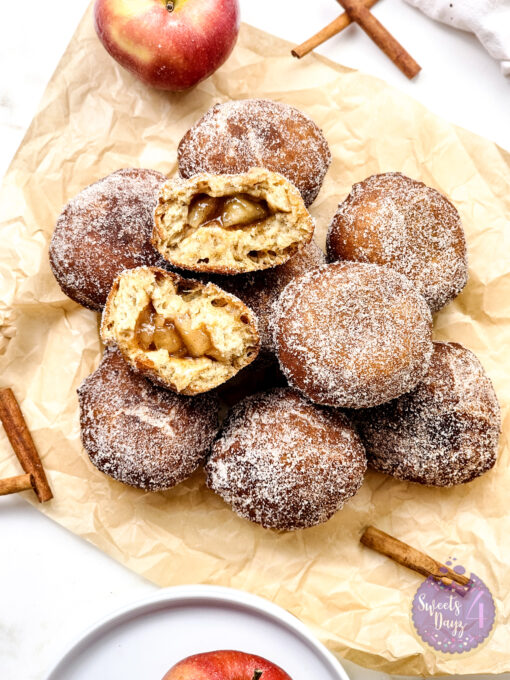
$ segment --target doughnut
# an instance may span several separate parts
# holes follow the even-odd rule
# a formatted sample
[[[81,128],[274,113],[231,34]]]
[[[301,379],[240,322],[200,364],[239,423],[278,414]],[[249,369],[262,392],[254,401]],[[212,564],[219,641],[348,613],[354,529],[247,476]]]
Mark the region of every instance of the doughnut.
[[[217,104],[207,111],[181,139],[178,149],[179,174],[185,179],[202,172],[218,174],[236,174],[246,172],[252,167],[259,166],[284,175],[298,188],[306,205],[311,205],[317,196],[331,161],[331,154],[327,142],[318,126],[304,113],[284,103],[263,99],[245,99]]]
[[[280,294],[288,283],[301,274],[325,263],[325,255],[313,240],[284,264],[264,271],[236,276],[224,276],[214,281],[221,287],[240,298],[243,302],[255,312],[258,320],[258,328],[261,341],[261,349],[268,351],[274,351],[274,344],[270,324],[273,306]]]
[[[433,188],[399,173],[391,172],[372,176],[354,185],[348,197],[341,203],[328,231],[327,250],[329,261],[345,260],[386,265],[401,273],[414,282],[419,292],[424,296],[432,311],[436,312],[458,295],[467,282],[467,258],[465,237],[458,211],[447,198]]]
[[[275,305],[272,324],[276,349],[283,372],[290,384],[314,402],[337,407],[364,408],[386,402],[414,388],[426,374],[432,350],[431,331],[431,313],[424,299],[406,277],[391,269],[370,264],[341,262],[321,266],[296,278],[284,289]]]
[[[166,261],[182,269],[223,274],[236,274],[269,268],[284,263],[313,238],[314,224],[296,188],[281,175],[261,168],[254,168],[248,172],[238,175],[222,175],[200,174],[188,180],[178,179],[169,181],[162,187],[156,209],[152,243]]]
[[[370,467],[400,479],[431,486],[445,487],[469,482],[492,468],[496,462],[500,428],[500,408],[492,384],[476,356],[469,350],[457,343],[435,342],[428,373],[415,390],[381,406],[356,413],[358,428],[366,446]]]
[[[78,388],[80,411],[81,439],[92,463],[102,472],[123,483],[150,491],[164,490],[172,487],[189,477],[204,460],[217,433],[218,428],[217,415],[218,408],[216,400],[208,394],[195,397],[184,397],[157,386],[132,370],[117,350],[107,349],[99,366]]]
[[[366,469],[366,457],[362,443],[352,424],[343,413],[312,404],[295,391],[288,388],[280,388],[248,397],[233,408],[227,419],[206,463],[207,485],[227,502],[238,515],[264,527],[290,531],[310,527],[325,522],[357,492],[362,483]]]
[[[143,265],[165,265],[164,261],[151,244],[154,211],[159,191],[167,178],[162,174],[153,170],[138,168],[126,168],[115,172],[87,187],[67,203],[57,221],[50,245],[49,254],[51,269],[64,294],[80,304],[93,310],[100,311],[104,305],[113,281],[121,271]]]
[[[135,370],[174,391],[187,395],[193,395],[216,388],[256,358],[259,350],[259,340],[255,315],[241,301],[212,283],[204,284],[155,267],[140,267],[122,272],[114,282],[103,312],[100,334],[105,345],[118,347],[125,359]]]

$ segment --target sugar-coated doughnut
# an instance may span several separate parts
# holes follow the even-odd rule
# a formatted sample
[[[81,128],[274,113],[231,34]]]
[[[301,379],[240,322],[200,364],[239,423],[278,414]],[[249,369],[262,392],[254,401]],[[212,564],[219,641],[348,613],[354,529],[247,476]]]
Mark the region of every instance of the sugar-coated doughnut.
[[[252,311],[237,298],[211,283],[206,284],[154,267],[140,267],[125,271],[114,281],[103,312],[101,327],[101,337],[105,345],[118,347],[123,356],[134,369],[168,388],[186,395],[198,394],[218,387],[255,359],[260,349],[256,318]]]
[[[329,229],[327,240],[327,252],[330,261],[349,260],[389,266],[409,278],[425,298],[434,313],[458,295],[467,282],[467,258],[465,237],[458,211],[447,198],[436,190],[420,182],[395,172],[372,176],[354,185],[348,197],[341,203]]]
[[[164,175],[156,171],[142,168],[126,168],[115,172],[87,187],[67,203],[59,217],[51,240],[49,254],[52,271],[64,293],[79,304],[94,310],[102,310],[113,281],[122,270],[144,265],[165,265],[164,261],[151,244],[154,211],[160,189],[167,179]]]
[[[427,375],[415,390],[379,407],[357,412],[356,417],[361,435],[366,447],[370,465],[375,469],[401,479],[432,486],[450,486],[471,481],[493,467],[496,461],[500,429],[500,408],[492,384],[476,356],[460,344],[436,342]]]
[[[291,281],[298,276],[325,263],[325,255],[313,240],[284,264],[267,270],[244,275],[219,277],[215,282],[221,287],[240,298],[243,302],[255,312],[258,320],[258,328],[261,341],[261,348],[267,351],[274,351],[273,335],[270,326],[274,304],[285,287]]]
[[[191,475],[203,461],[218,430],[218,406],[214,397],[203,395],[196,397],[184,397],[157,386],[132,370],[118,351],[107,349],[99,366],[82,384],[79,389],[81,435],[83,444],[93,464],[102,472],[121,482],[143,489],[153,491],[171,488]]]
[[[247,173],[236,175],[199,174],[187,180],[177,179],[169,181],[162,187],[156,209],[152,243],[165,260],[175,266],[193,271],[226,274],[236,274],[270,268],[284,263],[312,240],[314,224],[296,188],[281,175],[262,168],[253,168]]]
[[[318,126],[304,113],[284,103],[263,99],[246,99],[217,104],[204,114],[183,137],[178,148],[179,172],[186,179],[198,173],[235,174],[246,172],[252,167],[259,166],[284,175],[298,188],[307,207],[313,202],[318,194],[331,161],[331,154],[327,142]]]
[[[408,279],[395,271],[378,265],[342,262],[320,266],[291,281],[281,294],[274,307],[273,324],[275,345],[282,369],[290,384],[314,402],[339,407],[364,408],[386,402],[414,388],[426,373],[432,350],[431,333],[431,314],[426,302]]]
[[[206,464],[207,484],[229,504],[237,514],[267,528],[294,530],[310,527],[326,521],[350,498],[357,492],[363,480],[366,467],[366,456],[358,435],[347,417],[341,412],[312,404],[295,391],[287,388],[281,388],[246,398],[232,410]]]

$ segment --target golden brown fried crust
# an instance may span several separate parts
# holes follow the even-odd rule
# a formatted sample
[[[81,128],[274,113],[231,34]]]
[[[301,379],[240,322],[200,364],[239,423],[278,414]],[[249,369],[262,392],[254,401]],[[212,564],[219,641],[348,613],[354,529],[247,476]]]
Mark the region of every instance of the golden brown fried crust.
[[[431,334],[432,318],[427,304],[408,279],[391,269],[369,264],[342,262],[318,267],[295,279],[285,288],[275,305],[273,318],[274,338],[281,367],[290,384],[316,403],[345,408],[364,408],[388,401],[414,388],[426,373],[432,350]]]
[[[140,168],[126,168],[115,172],[89,186],[68,202],[58,219],[50,246],[49,254],[51,268],[63,292],[69,297],[85,307],[99,311],[104,306],[108,293],[115,278],[121,271],[143,265],[167,265],[151,244],[154,211],[160,188],[168,178],[156,171]]]
[[[366,468],[366,458],[363,446],[355,429],[346,416],[338,410],[328,409],[312,404],[295,391],[286,387],[248,397],[235,407],[229,415],[207,461],[207,485],[222,497],[241,516],[265,527],[289,531],[313,526],[328,520],[361,486]]]
[[[328,261],[346,260],[364,262],[390,266],[413,281],[434,313],[458,295],[467,282],[467,258],[465,237],[458,212],[448,199],[433,188],[399,173],[387,173],[372,176],[355,185],[346,199],[341,203],[329,229],[327,240]]]
[[[218,430],[218,402],[213,396],[184,397],[158,387],[133,371],[124,360],[119,351],[107,349],[97,370],[87,378],[79,388],[80,418],[82,442],[93,464],[102,472],[121,482],[143,489],[153,491],[171,488],[191,475],[203,461]]]
[[[184,136],[178,146],[178,159],[180,175],[186,179],[200,172],[239,174],[257,166],[283,174],[298,188],[307,207],[314,202],[321,187],[324,177],[331,162],[331,154],[326,140],[317,125],[307,116],[289,105],[264,99],[247,99],[214,105]]]
[[[431,486],[449,486],[469,482],[492,468],[496,461],[501,422],[499,404],[491,382],[474,354],[458,343],[434,342],[434,350],[427,375],[415,390],[377,408],[362,410],[354,414],[369,457],[369,464],[375,469],[398,478]]]

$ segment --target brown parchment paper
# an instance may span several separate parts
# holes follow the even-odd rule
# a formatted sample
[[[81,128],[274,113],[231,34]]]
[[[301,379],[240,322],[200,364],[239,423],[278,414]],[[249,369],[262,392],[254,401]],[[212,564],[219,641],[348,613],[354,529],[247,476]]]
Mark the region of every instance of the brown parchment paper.
[[[509,454],[508,447],[510,388],[510,156],[492,143],[441,120],[414,101],[380,81],[312,55],[298,63],[290,57],[288,43],[244,25],[235,52],[218,73],[187,94],[171,95],[146,88],[112,61],[95,37],[89,9],[54,74],[35,118],[5,178],[0,195],[1,238],[0,261],[0,383],[12,386],[21,403],[55,493],[54,500],[37,508],[56,521],[90,541],[123,564],[161,586],[185,583],[214,583],[248,590],[278,603],[303,620],[332,651],[364,666],[401,674],[492,673],[510,671],[510,569]],[[469,244],[470,278],[466,291],[435,318],[435,338],[460,341],[477,353],[493,381],[503,408],[504,430],[498,464],[488,475],[466,486],[441,490],[409,485],[370,471],[360,493],[326,525],[292,534],[269,532],[238,518],[218,497],[204,488],[202,472],[167,493],[142,493],[107,478],[92,467],[80,445],[76,388],[99,362],[98,316],[64,297],[50,273],[46,251],[54,223],[64,203],[87,184],[123,166],[153,167],[171,176],[176,170],[176,146],[183,133],[213,102],[253,96],[270,97],[303,108],[323,129],[333,151],[333,163],[312,213],[317,219],[317,238],[323,245],[328,222],[353,183],[375,172],[399,170],[448,193],[462,214]],[[474,654],[441,658],[426,650],[412,633],[408,610],[421,578],[359,545],[360,531],[371,522],[443,560],[453,554],[488,584],[497,603],[497,627],[489,642]],[[18,474],[20,469],[2,430],[0,434],[0,475]]]

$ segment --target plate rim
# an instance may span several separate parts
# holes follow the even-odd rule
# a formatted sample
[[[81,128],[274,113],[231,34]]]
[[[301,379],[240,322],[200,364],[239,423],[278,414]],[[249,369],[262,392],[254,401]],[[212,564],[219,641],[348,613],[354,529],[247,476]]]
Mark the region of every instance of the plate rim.
[[[184,603],[196,600],[206,600],[239,605],[275,619],[293,632],[306,642],[327,666],[338,675],[339,680],[350,680],[345,670],[336,657],[316,638],[308,627],[294,615],[273,602],[249,592],[228,587],[203,584],[181,585],[164,588],[155,593],[127,604],[102,617],[72,638],[67,644],[58,659],[54,661],[45,675],[43,680],[59,680],[56,674],[62,670],[65,663],[71,661],[73,656],[99,635],[128,620],[136,613],[141,614],[145,610],[150,611],[155,605],[167,603]]]

